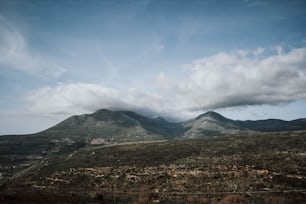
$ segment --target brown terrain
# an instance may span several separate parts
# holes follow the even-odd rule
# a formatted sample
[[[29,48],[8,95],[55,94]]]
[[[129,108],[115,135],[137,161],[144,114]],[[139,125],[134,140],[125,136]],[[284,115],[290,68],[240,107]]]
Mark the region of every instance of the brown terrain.
[[[29,156],[17,162],[17,157],[11,156],[11,161],[1,166],[1,172],[0,203],[131,203],[135,204],[148,203],[195,203],[220,204],[269,203],[275,204],[296,203],[306,203],[306,132],[301,131],[297,132],[264,133],[190,139],[161,140],[153,142],[138,142],[109,145],[90,145],[71,152],[33,158]],[[5,160],[4,155],[1,160]],[[13,162],[15,166],[10,166]]]

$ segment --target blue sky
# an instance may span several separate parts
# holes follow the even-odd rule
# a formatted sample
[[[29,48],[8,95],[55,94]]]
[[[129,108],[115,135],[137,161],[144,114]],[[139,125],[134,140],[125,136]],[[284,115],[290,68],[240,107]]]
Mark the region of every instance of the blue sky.
[[[92,0],[60,1],[48,0],[36,1],[0,0],[0,134],[30,133],[43,130],[72,115],[92,112],[100,108],[133,110],[149,116],[161,115],[167,118],[187,119],[209,110],[214,110],[234,119],[254,119],[277,118],[289,120],[306,116],[306,1],[250,1],[246,0],[224,1],[212,1],[194,0],[190,1],[170,0],[136,0],[104,1]]]

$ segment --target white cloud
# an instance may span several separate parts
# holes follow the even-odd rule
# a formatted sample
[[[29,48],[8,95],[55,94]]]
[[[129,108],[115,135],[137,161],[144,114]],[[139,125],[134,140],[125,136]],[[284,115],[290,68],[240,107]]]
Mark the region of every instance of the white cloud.
[[[44,77],[59,77],[66,71],[63,67],[55,63],[51,60],[34,53],[30,52],[27,46],[27,43],[22,34],[10,24],[6,22],[2,19],[0,19],[0,68],[7,68],[19,70],[30,74],[39,76]]]
[[[147,114],[161,113],[163,105],[161,99],[157,96],[152,95],[133,89],[123,90],[108,88],[96,84],[76,83],[67,83],[69,84],[60,83],[53,87],[46,87],[33,91],[26,96],[26,100],[28,101],[32,112],[41,114],[54,115],[60,114],[65,115],[72,115],[76,114],[89,113],[102,108],[111,109],[132,110]]]
[[[76,114],[89,113],[102,108],[112,109],[131,110],[139,112],[146,115],[158,114],[163,116],[183,118],[192,117],[201,112],[210,109],[220,109],[230,107],[269,104],[279,104],[286,103],[306,98],[306,48],[296,48],[287,53],[279,52],[268,56],[264,48],[259,48],[255,50],[245,51],[222,52],[212,56],[197,60],[190,64],[185,66],[183,79],[161,73],[157,77],[157,82],[160,89],[158,92],[146,92],[139,89],[126,88],[120,89],[110,88],[95,84],[81,83],[60,83],[55,86],[44,87],[33,91],[26,96],[31,111],[35,113],[50,115],[71,115]]]
[[[261,47],[258,48],[253,51],[252,50],[252,54],[256,57],[257,57],[264,53],[265,49]]]
[[[306,48],[296,48],[285,54],[279,46],[277,55],[264,56],[264,48],[259,48],[253,51],[238,51],[227,53],[221,53],[195,61],[191,64],[187,65],[186,77],[181,79],[174,79],[164,74],[158,75],[158,82],[161,88],[165,93],[164,95],[173,99],[173,104],[177,110],[187,110],[191,111],[198,110],[216,109],[220,108],[249,105],[272,104],[286,103],[300,99],[306,99]]]
[[[283,47],[279,46],[276,46],[275,49],[277,51],[278,55],[281,55],[283,52]]]

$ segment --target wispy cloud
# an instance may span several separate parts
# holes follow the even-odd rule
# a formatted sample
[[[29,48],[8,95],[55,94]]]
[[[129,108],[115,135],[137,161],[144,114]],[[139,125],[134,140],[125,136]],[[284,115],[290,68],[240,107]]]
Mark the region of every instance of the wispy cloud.
[[[65,68],[54,62],[52,60],[35,53],[31,52],[28,48],[27,42],[22,34],[11,24],[4,19],[6,18],[0,18],[0,67],[2,68],[13,69],[25,72],[34,75],[41,77],[47,77],[45,78],[53,77],[57,78],[61,76],[65,72]]]

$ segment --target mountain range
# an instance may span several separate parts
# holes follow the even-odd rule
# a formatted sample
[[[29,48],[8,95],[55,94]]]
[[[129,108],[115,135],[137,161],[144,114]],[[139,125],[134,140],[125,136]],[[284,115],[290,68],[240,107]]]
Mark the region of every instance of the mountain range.
[[[85,140],[90,141],[94,139],[103,139],[106,143],[138,141],[157,139],[188,138],[227,135],[260,132],[295,131],[306,130],[306,118],[287,121],[278,119],[256,120],[255,121],[249,120],[244,121],[238,120],[233,120],[225,117],[218,113],[211,111],[204,113],[193,119],[178,123],[170,122],[160,117],[154,118],[146,117],[131,111],[113,111],[105,109],[101,109],[91,114],[76,115],[72,116],[52,127],[39,133],[31,134],[31,136],[38,136],[62,139],[63,138],[70,139]]]
[[[112,111],[104,109],[101,109],[92,114],[86,114],[77,116],[73,116],[67,119],[51,128],[38,134],[49,136],[54,136],[58,135],[62,137],[84,139],[90,142],[93,140],[99,142],[95,139],[100,139],[100,142],[104,141],[105,143],[124,142],[163,139],[182,138],[193,138],[209,136],[216,136],[234,134],[261,132],[291,131],[304,130],[306,129],[306,119],[299,119],[291,121],[285,121],[277,119],[272,119],[252,121],[248,120],[247,121],[233,120],[227,118],[215,112],[211,111],[203,114],[193,119],[184,122],[178,123],[169,122],[161,117],[153,118],[146,117],[130,111]]]
[[[306,119],[300,119],[289,121],[274,119],[251,121],[232,120],[212,111],[202,114],[195,118],[184,122],[176,123],[170,122],[160,117],[154,118],[146,117],[130,111],[113,111],[102,109],[90,114],[86,114],[73,116],[44,131],[33,134],[23,135],[9,135],[0,137],[0,154],[4,155],[13,153],[17,155],[51,153],[59,154],[72,151],[88,145],[111,145],[119,143],[134,142],[151,141],[173,139],[195,138],[239,134],[285,131],[297,131],[306,130]]]
[[[210,136],[227,135],[249,133],[271,132],[288,131],[297,131],[306,130],[306,120],[305,118],[288,121],[277,119],[255,120],[256,121],[249,120],[243,121],[239,120],[235,120],[229,119],[215,112],[210,111],[195,118],[182,123],[181,125],[184,130],[184,137],[197,137]]]
[[[305,168],[305,137],[306,129],[306,119],[287,121],[273,119],[253,121],[243,121],[229,119],[215,112],[207,112],[193,119],[179,123],[170,122],[160,117],[149,118],[130,111],[113,111],[102,109],[90,114],[73,116],[46,130],[34,134],[22,135],[9,135],[0,137],[0,203],[82,203],[119,203],[119,199],[127,199],[123,203],[133,203],[134,195],[138,196],[140,190],[148,188],[152,189],[161,189],[162,194],[171,200],[176,193],[185,196],[182,192],[188,192],[188,196],[200,192],[214,196],[218,196],[226,192],[242,195],[247,193],[246,198],[264,196],[262,200],[254,203],[264,203],[268,192],[282,192],[286,189],[285,196],[291,195],[302,199],[292,202],[284,203],[305,203],[305,197],[303,189],[306,185]],[[203,203],[202,201],[189,200],[193,203]],[[304,197],[296,196],[297,191]],[[139,201],[134,203],[151,203]],[[127,194],[126,189],[133,194]]]

